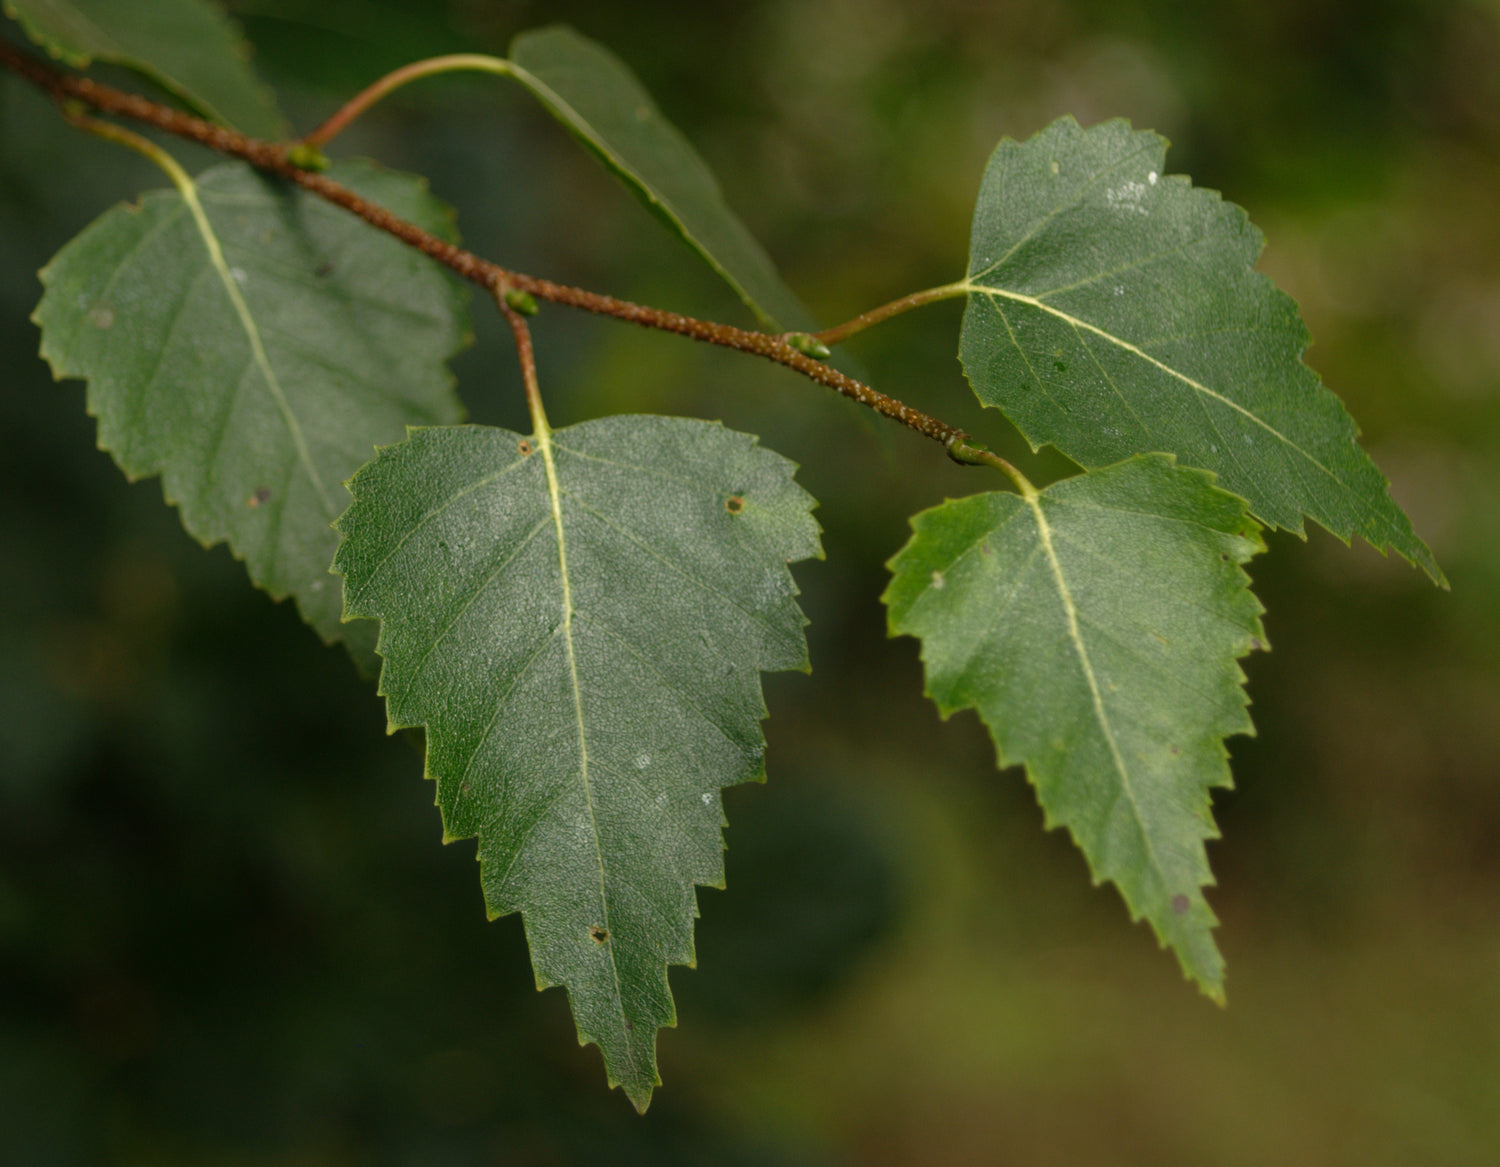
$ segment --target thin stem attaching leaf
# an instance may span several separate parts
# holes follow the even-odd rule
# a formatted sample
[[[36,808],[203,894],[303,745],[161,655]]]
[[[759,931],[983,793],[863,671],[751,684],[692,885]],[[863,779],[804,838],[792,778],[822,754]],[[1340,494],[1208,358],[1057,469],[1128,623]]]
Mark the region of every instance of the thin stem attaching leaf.
[[[513,290],[497,285],[492,291],[497,305],[510,327],[515,341],[529,412],[534,429],[539,433],[550,432],[541,397],[534,348],[525,314],[512,305]]]
[[[844,323],[814,334],[815,339],[828,346],[834,346],[865,329],[897,315],[926,304],[965,295],[969,290],[969,283],[966,279],[954,283],[913,293],[866,312]]]
[[[74,127],[105,140],[121,145],[145,157],[165,173],[180,192],[193,187],[192,179],[172,156],[151,140],[115,124],[94,118],[80,111],[77,102],[64,103],[63,116]]]
[[[501,58],[479,54],[453,54],[414,62],[393,71],[373,83],[350,100],[323,123],[303,138],[300,144],[319,150],[377,102],[401,86],[422,78],[457,71],[476,71],[505,76],[513,72],[510,62]]]
[[[1010,478],[1024,499],[1031,501],[1037,497],[1038,491],[1023,474],[1010,462],[969,437],[961,434],[950,440],[946,445],[950,459],[963,465],[984,465],[1000,471]]]

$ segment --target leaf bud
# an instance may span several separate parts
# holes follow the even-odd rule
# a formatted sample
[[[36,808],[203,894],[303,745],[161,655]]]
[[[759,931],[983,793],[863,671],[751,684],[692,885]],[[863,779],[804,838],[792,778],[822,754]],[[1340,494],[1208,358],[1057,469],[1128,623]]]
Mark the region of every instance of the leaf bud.
[[[524,316],[535,316],[539,310],[537,302],[531,293],[516,288],[507,288],[503,294],[505,305]]]
[[[786,333],[783,338],[792,348],[801,353],[819,360],[824,360],[831,356],[831,349],[825,344],[810,334],[801,332]]]

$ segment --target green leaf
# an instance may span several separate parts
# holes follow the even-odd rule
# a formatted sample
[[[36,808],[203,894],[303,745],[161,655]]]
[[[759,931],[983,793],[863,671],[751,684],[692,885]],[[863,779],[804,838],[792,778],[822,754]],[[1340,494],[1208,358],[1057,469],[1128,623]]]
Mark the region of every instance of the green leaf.
[[[463,414],[444,363],[465,341],[464,293],[436,264],[327,202],[237,163],[212,168],[182,190],[149,193],[137,205],[112,208],[65,247],[40,274],[47,289],[33,317],[43,330],[42,353],[57,376],[86,379],[88,411],[99,420],[99,441],[131,479],[161,474],[166,498],[180,507],[185,528],[206,544],[226,540],[256,583],[278,598],[292,594],[304,619],[329,641],[344,635],[336,584],[326,574],[337,540],[331,524],[348,502],[340,483],[371,457],[376,444],[400,439],[407,425],[454,422]],[[334,177],[398,214],[451,236],[451,216],[419,179],[352,162],[335,168]]]
[[[1105,466],[1137,453],[1163,451],[1216,473],[1222,486],[1245,497],[1260,520],[1302,534],[1304,514],[1347,541],[1356,533],[1381,550],[1390,547],[1443,584],[1443,572],[1388,493],[1386,481],[1356,441],[1358,430],[1340,402],[1300,360],[1309,340],[1293,301],[1253,268],[1264,242],[1241,209],[1164,171],[1165,139],[1116,120],[1085,130],[1066,117],[1024,143],[1002,140],[988,165],[975,211],[961,352],[962,363],[981,402],[1002,409],[1036,447],[1048,442],[1085,467]]]
[[[597,43],[562,25],[519,34],[510,45],[512,75],[523,84],[651,210],[717,271],[764,325],[773,330],[816,331],[819,325],[779,276],[771,260],[727,204],[711,171],[680,132],[664,119],[646,90],[624,64]]]
[[[809,497],[793,482],[793,464],[718,425],[680,418],[614,417],[528,437],[480,426],[417,430],[355,474],[334,569],[344,576],[346,616],[380,619],[381,686],[391,727],[426,726],[427,775],[435,779],[447,840],[478,835],[482,885],[490,915],[522,911],[539,987],[567,986],[581,1041],[600,1045],[610,1079],[643,1111],[657,1079],[654,1034],[676,1020],[665,968],[693,961],[694,885],[723,886],[721,787],[764,777],[760,670],[806,669],[806,650],[788,562],[821,555]]]
[[[205,116],[254,136],[276,140],[285,135],[285,125],[268,92],[253,74],[249,64],[250,48],[218,7],[199,0],[4,0],[4,13],[22,24],[29,36],[52,55],[79,69],[86,67],[95,59],[126,66],[150,78]]]
[[[1203,841],[1216,836],[1207,792],[1230,783],[1223,737],[1252,731],[1236,658],[1265,643],[1257,603],[1241,565],[1263,546],[1241,499],[1216,488],[1205,472],[1176,467],[1167,455],[1147,455],[1062,482],[1028,498],[997,492],[948,502],[913,518],[914,538],[891,560],[892,581],[885,594],[891,633],[920,637],[928,691],[944,715],[974,707],[990,729],[1001,766],[1024,762],[1049,824],[1068,827],[1096,878],[1116,883],[1134,920],[1144,916],[1208,995],[1222,1000],[1223,963],[1211,935],[1215,919],[1200,889],[1212,882]]]

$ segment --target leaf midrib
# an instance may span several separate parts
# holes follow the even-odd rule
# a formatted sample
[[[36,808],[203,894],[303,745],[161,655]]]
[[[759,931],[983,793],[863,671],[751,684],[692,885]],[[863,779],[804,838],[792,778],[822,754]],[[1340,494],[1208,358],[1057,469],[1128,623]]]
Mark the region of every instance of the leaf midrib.
[[[1130,770],[1117,745],[1116,738],[1079,624],[1079,615],[1059,557],[1053,542],[1051,526],[1046,517],[1041,497],[1033,493],[1024,498],[1033,514],[1041,547],[1051,569],[1059,598],[1063,606],[1068,634],[1090,692],[1095,717],[1109,750],[1125,795],[1131,806],[1137,831],[1161,887],[1167,887],[1169,882],[1145,822]]]
[[[562,619],[561,623],[574,706],[579,753],[579,774],[590,819],[590,830],[598,866],[602,927],[606,934],[605,942],[614,983],[622,1043],[634,1079],[639,1079],[640,1072],[624,1016],[623,987],[615,955],[614,932],[610,918],[606,867],[589,770],[589,758],[582,691],[573,626],[573,608],[561,490],[556,467],[551,430],[539,409],[534,410],[535,436],[545,467],[549,502],[557,541]]]
[[[990,297],[1004,299],[1031,307],[1057,318],[1076,330],[1089,332],[1182,382],[1203,397],[1217,402],[1240,414],[1289,448],[1295,451],[1370,514],[1377,513],[1313,454],[1249,409],[1146,352],[1134,344],[1088,321],[1054,307],[1033,296],[968,281],[968,291]]]
[[[256,322],[225,260],[220,242],[199,198],[197,185],[186,173],[175,169],[171,175],[202,239],[212,267],[218,276],[250,345],[252,359],[271,395],[296,450],[297,458],[315,489],[323,510],[330,520],[337,514],[328,490],[312,459],[306,435],[269,360]]]

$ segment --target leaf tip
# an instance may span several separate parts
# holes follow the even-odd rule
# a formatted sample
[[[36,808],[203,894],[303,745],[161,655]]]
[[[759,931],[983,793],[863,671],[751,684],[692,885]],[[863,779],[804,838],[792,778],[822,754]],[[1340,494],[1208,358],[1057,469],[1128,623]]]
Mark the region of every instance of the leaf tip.
[[[638,1115],[644,1116],[650,1105],[654,1092],[654,1086],[634,1086],[626,1084],[622,1084],[623,1091]],[[660,1085],[659,1078],[655,1084]]]

